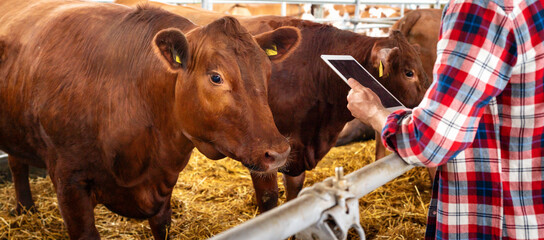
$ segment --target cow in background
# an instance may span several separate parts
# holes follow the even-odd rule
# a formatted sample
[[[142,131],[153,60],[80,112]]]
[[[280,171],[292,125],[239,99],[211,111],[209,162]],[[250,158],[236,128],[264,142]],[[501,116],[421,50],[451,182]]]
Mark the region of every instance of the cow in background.
[[[72,1],[5,0],[0,2],[0,149],[8,153],[15,186],[18,212],[34,209],[28,178],[28,165],[46,168],[55,188],[59,208],[71,239],[100,239],[94,223],[94,208],[98,203],[123,216],[148,220],[155,239],[165,239],[171,219],[170,199],[180,171],[185,167],[195,145],[207,158],[217,159],[227,156],[239,160],[254,172],[274,172],[285,163],[290,147],[285,137],[280,134],[275,126],[267,100],[268,82],[271,72],[271,61],[278,63],[288,56],[299,43],[300,31],[291,27],[281,28],[252,37],[233,17],[222,18],[200,28],[184,18],[160,9],[146,7],[134,8],[113,4]],[[273,56],[266,56],[265,49],[279,49]]]
[[[303,186],[306,170],[312,170],[331,148],[335,145],[338,135],[345,124],[353,118],[346,107],[347,103],[346,96],[350,88],[320,58],[321,54],[351,55],[358,61],[407,107],[412,107],[421,101],[429,82],[420,62],[418,52],[406,40],[400,32],[392,32],[389,37],[375,38],[335,28],[331,26],[296,19],[280,17],[261,17],[252,19],[253,25],[246,20],[241,19],[242,24],[254,34],[271,29],[286,26],[294,26],[300,29],[302,34],[301,46],[282,63],[274,64],[272,76],[269,86],[269,102],[276,125],[283,135],[289,137],[293,151],[285,167],[280,168],[286,184],[287,200],[295,198]],[[277,186],[276,175],[252,174],[254,184],[260,209],[267,210],[277,205]],[[379,75],[380,61],[383,67],[383,75]]]
[[[345,124],[353,118],[346,107],[347,103],[346,96],[350,88],[320,58],[321,54],[351,55],[358,61],[407,107],[413,107],[420,102],[429,84],[427,76],[422,68],[418,53],[398,31],[392,32],[389,37],[374,38],[335,28],[331,26],[286,17],[257,17],[250,20],[239,19],[253,34],[285,26],[295,26],[301,30],[302,38],[301,46],[282,63],[274,64],[272,76],[269,86],[269,103],[277,126],[281,133],[289,138],[293,150],[287,164],[279,171],[283,173],[288,200],[295,198],[303,185],[306,170],[312,170],[331,148],[335,145],[338,135]],[[254,184],[260,209],[267,210],[277,205],[277,184],[276,175],[252,174]],[[383,67],[383,75],[379,75],[380,61]]]
[[[346,106],[349,86],[338,77],[319,57],[323,54],[334,54],[351,55],[355,58],[388,89],[408,107],[413,107],[420,102],[429,83],[420,61],[418,53],[399,31],[395,31],[388,37],[374,38],[336,28],[332,26],[289,17],[271,16],[262,16],[258,17],[239,17],[238,20],[254,35],[287,26],[297,27],[301,32],[302,38],[300,46],[282,62],[274,63],[268,91],[268,98],[275,122],[281,133],[289,139],[292,151],[285,166],[278,170],[283,173],[288,200],[295,198],[303,185],[306,170],[312,170],[336,142],[338,135],[345,124],[353,118]],[[278,195],[277,173],[260,173],[252,171],[251,174],[256,193],[257,204],[262,212],[277,206]],[[206,24],[224,15],[208,11],[182,6],[166,6],[160,3],[148,2],[152,5],[158,4],[168,10],[187,17],[198,24]],[[380,61],[383,68],[383,75],[379,75]]]

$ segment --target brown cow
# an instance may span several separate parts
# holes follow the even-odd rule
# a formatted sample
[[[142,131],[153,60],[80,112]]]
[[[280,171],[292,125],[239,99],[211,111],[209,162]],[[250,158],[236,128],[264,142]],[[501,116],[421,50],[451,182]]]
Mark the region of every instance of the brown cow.
[[[332,26],[302,20],[289,17],[269,16],[259,17],[239,17],[240,22],[253,34],[257,34],[286,26],[294,26],[301,30],[302,38],[300,46],[281,63],[274,63],[269,89],[269,103],[277,126],[281,133],[289,138],[292,150],[286,166],[279,169],[284,174],[288,200],[295,198],[302,187],[306,171],[314,168],[335,143],[338,135],[345,123],[353,118],[346,106],[347,102],[346,98],[349,88],[319,57],[323,54],[337,54],[352,55],[408,107],[412,107],[419,103],[429,83],[416,51],[397,30],[388,37],[380,38],[369,37],[348,31],[340,30]],[[252,172],[251,176],[256,190],[257,202],[261,210],[267,210],[276,206],[278,197],[277,174]],[[205,24],[222,15],[214,16],[213,12],[180,6],[169,6],[168,10],[185,16],[198,24]],[[378,77],[378,68],[380,60],[385,66],[383,77]]]
[[[346,107],[347,103],[346,98],[349,88],[330,68],[319,59],[321,54],[351,55],[355,58],[408,107],[413,107],[420,102],[429,83],[416,51],[399,32],[392,32],[388,38],[373,38],[321,24],[284,17],[261,17],[255,18],[252,26],[247,20],[241,19],[241,23],[249,29],[253,34],[283,26],[296,26],[301,30],[302,36],[301,46],[282,63],[274,64],[272,78],[269,84],[269,101],[277,127],[283,135],[289,137],[292,149],[292,153],[285,167],[279,169],[284,175],[288,200],[295,198],[302,187],[306,170],[312,170],[335,143],[338,135],[344,126],[352,117]],[[251,174],[255,186],[260,207],[265,210],[274,207],[277,203],[277,186],[276,175],[262,176],[264,174]],[[378,77],[378,69],[380,60],[385,65],[384,76]]]
[[[3,0],[0,4],[0,149],[10,154],[9,161],[15,184],[19,212],[34,207],[28,180],[28,165],[46,167],[55,187],[62,216],[71,239],[98,239],[99,235],[94,223],[93,209],[99,203],[124,216],[148,220],[155,239],[165,239],[171,218],[170,197],[180,171],[184,168],[195,146],[209,158],[216,159],[228,156],[237,159],[254,171],[277,171],[285,162],[290,150],[288,142],[275,127],[267,99],[267,82],[271,72],[271,63],[264,50],[276,46],[278,53],[270,58],[274,63],[282,60],[298,45],[300,34],[296,28],[282,28],[253,37],[232,17],[221,18],[202,28],[179,16],[156,8],[130,8],[122,5],[72,1]]]

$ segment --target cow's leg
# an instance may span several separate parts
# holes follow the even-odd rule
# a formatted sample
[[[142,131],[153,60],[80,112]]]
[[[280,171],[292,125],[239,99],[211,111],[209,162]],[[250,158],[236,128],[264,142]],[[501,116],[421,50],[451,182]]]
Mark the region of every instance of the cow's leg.
[[[256,194],[256,198],[258,207],[261,213],[269,210],[277,206],[278,198],[278,194],[277,172],[269,173],[259,173],[251,172],[251,175]]]
[[[375,143],[376,141],[375,148],[375,160],[378,160],[384,157],[385,157],[385,147],[382,142],[381,139],[381,135],[377,130],[375,133]]]
[[[27,211],[36,211],[35,206],[33,201],[29,183],[29,165],[25,164],[23,159],[12,156],[14,155],[9,155],[8,160],[9,167],[11,172],[13,181],[15,188],[17,204],[16,210],[17,214],[21,214]]]
[[[73,177],[66,176],[66,174],[61,174],[57,172],[56,176],[58,176],[55,185],[60,211],[68,231],[70,239],[101,239],[95,226],[94,213],[94,208],[96,204],[91,200],[89,183],[83,179],[79,179],[77,176]]]
[[[283,174],[283,177],[285,185],[287,198],[287,201],[291,200],[297,197],[303,186],[305,178],[305,172],[304,172],[298,176],[293,177],[285,174]]]
[[[154,216],[148,219],[149,224],[151,228],[153,235],[156,240],[169,239],[169,230],[171,223],[171,217],[172,213],[170,201],[170,197],[164,204],[159,213],[158,213]]]

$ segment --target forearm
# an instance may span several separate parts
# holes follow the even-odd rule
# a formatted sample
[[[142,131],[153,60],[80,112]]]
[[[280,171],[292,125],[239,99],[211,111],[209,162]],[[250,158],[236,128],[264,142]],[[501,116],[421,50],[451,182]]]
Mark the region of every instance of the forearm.
[[[380,132],[381,132],[385,125],[387,120],[387,118],[392,112],[384,108],[380,110],[378,110],[369,120],[368,118],[368,123],[375,131]]]

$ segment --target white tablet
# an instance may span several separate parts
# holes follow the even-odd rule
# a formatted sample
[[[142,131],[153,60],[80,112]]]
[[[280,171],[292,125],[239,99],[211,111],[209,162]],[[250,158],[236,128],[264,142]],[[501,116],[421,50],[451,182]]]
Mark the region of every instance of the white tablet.
[[[358,81],[362,85],[372,90],[379,97],[381,101],[383,106],[391,110],[397,110],[395,109],[405,108],[403,104],[393,95],[379,82],[363,67],[358,63],[356,59],[349,55],[321,55],[321,58],[347,83],[348,78],[353,78]]]

